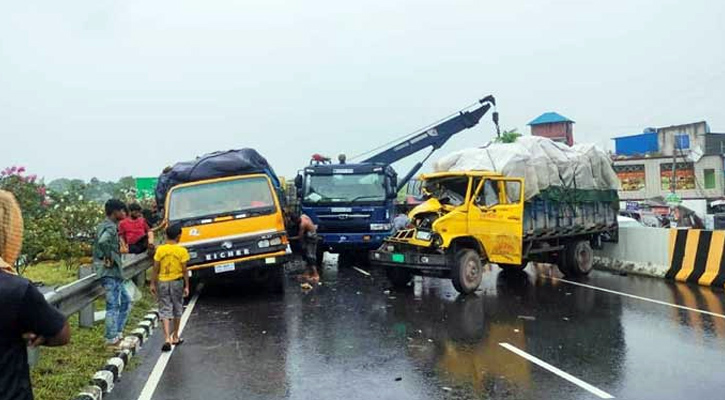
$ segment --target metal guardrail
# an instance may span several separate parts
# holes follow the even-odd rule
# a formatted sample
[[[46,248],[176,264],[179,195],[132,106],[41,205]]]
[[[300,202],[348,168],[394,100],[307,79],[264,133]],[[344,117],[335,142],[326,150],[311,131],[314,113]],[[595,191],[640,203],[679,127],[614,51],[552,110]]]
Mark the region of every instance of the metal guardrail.
[[[91,272],[90,274],[66,285],[57,288],[51,292],[45,293],[45,297],[48,302],[58,308],[66,317],[78,312],[89,306],[98,298],[104,294],[104,290],[101,284],[101,280],[95,273]],[[139,255],[137,256],[124,256],[123,269],[123,275],[125,279],[131,279],[135,278],[146,271],[152,264],[151,259],[146,255]],[[81,323],[82,326],[86,324]]]

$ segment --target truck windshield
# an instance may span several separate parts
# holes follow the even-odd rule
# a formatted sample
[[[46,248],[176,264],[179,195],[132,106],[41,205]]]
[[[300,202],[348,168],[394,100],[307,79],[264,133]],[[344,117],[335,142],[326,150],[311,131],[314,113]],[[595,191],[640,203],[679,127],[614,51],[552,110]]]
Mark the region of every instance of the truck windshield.
[[[426,192],[431,196],[437,199],[442,204],[447,204],[455,206],[460,206],[465,202],[468,185],[468,177],[448,177],[438,179],[426,180],[423,185]]]
[[[385,182],[385,175],[374,173],[369,174],[344,174],[322,175],[309,175],[305,182],[304,201],[310,203],[341,202],[369,202],[384,201],[386,197]]]
[[[181,187],[172,190],[169,205],[169,220],[175,221],[232,214],[238,212],[274,212],[275,206],[273,194],[267,179],[263,177],[254,177],[233,180],[203,183],[197,185]]]

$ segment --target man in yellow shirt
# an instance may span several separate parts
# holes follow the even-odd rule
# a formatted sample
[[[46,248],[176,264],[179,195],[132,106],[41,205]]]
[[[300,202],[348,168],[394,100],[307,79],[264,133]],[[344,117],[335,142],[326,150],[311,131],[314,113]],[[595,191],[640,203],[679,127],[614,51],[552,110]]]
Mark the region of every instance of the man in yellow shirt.
[[[157,296],[160,317],[162,321],[166,339],[161,351],[170,351],[173,345],[178,345],[184,342],[179,336],[179,330],[181,318],[183,311],[183,298],[189,296],[189,278],[187,268],[187,263],[190,258],[187,249],[177,244],[182,232],[181,225],[171,225],[166,230],[166,242],[157,248],[154,257],[154,265],[150,288],[152,293]],[[170,326],[173,320],[173,332]]]

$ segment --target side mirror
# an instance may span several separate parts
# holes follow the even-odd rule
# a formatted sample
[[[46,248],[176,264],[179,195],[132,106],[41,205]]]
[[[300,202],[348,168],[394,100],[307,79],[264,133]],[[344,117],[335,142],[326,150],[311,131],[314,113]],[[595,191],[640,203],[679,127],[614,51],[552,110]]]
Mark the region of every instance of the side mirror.
[[[296,190],[296,196],[297,198],[301,198],[303,193],[304,179],[302,175],[297,175],[295,178],[294,183]]]

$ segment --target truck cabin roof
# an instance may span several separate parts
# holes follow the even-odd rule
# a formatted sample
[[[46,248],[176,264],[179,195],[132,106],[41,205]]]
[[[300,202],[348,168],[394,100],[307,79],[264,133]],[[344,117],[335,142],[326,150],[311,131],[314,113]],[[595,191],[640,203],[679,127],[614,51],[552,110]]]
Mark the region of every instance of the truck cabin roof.
[[[305,174],[310,175],[322,175],[345,174],[359,174],[380,173],[384,173],[387,175],[395,175],[394,169],[389,165],[378,163],[364,163],[360,164],[324,164],[307,166],[304,169]]]

